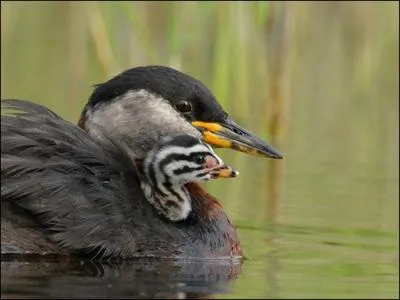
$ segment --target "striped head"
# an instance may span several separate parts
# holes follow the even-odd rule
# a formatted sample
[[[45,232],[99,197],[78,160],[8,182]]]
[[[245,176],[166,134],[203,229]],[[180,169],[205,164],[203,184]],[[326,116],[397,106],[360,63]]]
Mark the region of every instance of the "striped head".
[[[159,212],[172,221],[177,221],[185,219],[189,214],[191,210],[191,198],[184,184],[192,182],[202,182],[217,178],[230,178],[238,176],[238,172],[223,163],[223,162],[214,152],[210,146],[202,142],[197,138],[187,135],[177,135],[162,139],[146,156],[143,162],[142,169],[143,179],[141,182],[142,189],[146,198]]]

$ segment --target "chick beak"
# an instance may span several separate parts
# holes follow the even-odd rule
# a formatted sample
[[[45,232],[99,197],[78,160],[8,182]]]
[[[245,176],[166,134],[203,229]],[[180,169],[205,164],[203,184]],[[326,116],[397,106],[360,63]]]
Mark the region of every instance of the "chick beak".
[[[207,156],[205,160],[204,167],[206,169],[212,170],[210,172],[211,176],[213,179],[222,178],[233,178],[238,176],[239,174],[240,173],[229,166],[225,164],[220,160],[219,160],[212,156]]]
[[[233,169],[229,166],[227,165],[225,165],[217,169],[212,172],[211,173],[213,179],[222,178],[233,178],[238,176],[239,174],[239,172]]]
[[[193,121],[192,125],[202,132],[202,137],[203,141],[215,147],[224,148],[230,148],[234,150],[254,155],[276,159],[280,159],[283,158],[279,151],[275,149],[259,138],[241,127],[228,117],[227,119],[222,122],[218,123],[198,121]]]

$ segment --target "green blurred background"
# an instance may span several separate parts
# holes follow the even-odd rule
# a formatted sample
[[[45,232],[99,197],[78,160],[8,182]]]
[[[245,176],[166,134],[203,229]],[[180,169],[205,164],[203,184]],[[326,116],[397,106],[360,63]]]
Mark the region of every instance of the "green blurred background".
[[[270,142],[284,154],[284,160],[273,161],[218,149],[223,159],[241,172],[236,180],[217,181],[207,185],[207,189],[219,199],[238,228],[247,260],[231,294],[215,297],[398,297],[399,146],[399,2],[88,2],[15,2],[1,1],[1,97],[29,99],[49,107],[67,119],[76,122],[94,84],[102,82],[124,70],[138,65],[159,64],[170,66],[190,74],[204,82],[237,122]]]

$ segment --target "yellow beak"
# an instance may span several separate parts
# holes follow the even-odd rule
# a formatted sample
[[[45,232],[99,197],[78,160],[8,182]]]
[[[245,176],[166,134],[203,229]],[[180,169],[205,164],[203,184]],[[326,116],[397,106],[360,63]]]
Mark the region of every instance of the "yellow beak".
[[[229,118],[224,121],[225,122],[218,123],[198,121],[193,121],[192,124],[194,126],[202,132],[202,137],[203,141],[213,146],[223,148],[230,148],[234,150],[254,155],[279,159],[284,158],[279,152],[259,138],[242,128]]]
[[[229,166],[227,165],[225,165],[220,168],[215,170],[211,173],[214,179],[221,178],[233,178],[238,176],[239,174],[239,172],[233,169]]]

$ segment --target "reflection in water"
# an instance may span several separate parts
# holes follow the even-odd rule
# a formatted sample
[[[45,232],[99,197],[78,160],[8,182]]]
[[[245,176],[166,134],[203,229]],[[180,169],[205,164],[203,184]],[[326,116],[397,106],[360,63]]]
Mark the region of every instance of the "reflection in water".
[[[221,182],[209,185],[206,189],[219,199],[238,230],[247,259],[237,280],[241,267],[208,264],[190,265],[154,263],[144,264],[137,262],[123,266],[70,264],[2,262],[2,296],[20,298],[24,296],[47,297],[121,297],[196,298],[227,292],[231,298],[304,298],[362,299],[369,298],[398,299],[399,291],[399,125],[399,17],[397,4],[383,1],[369,2],[255,2],[249,5],[236,1],[206,5],[189,1],[181,6],[173,2],[122,2],[111,5],[101,1],[82,13],[82,2],[21,3],[3,0],[1,13],[2,37],[1,98],[20,97],[39,101],[74,122],[91,91],[90,86],[123,69],[141,64],[169,62],[201,79],[213,92],[226,110],[242,124],[260,134],[284,153],[285,160],[271,162],[225,151],[220,155],[242,173],[234,182]],[[89,42],[92,38],[91,27],[86,22],[91,13],[109,22],[104,22],[106,47],[92,46]],[[115,66],[101,61],[103,51],[115,54]],[[286,14],[291,27],[281,27],[281,13]],[[168,19],[172,26],[160,25]],[[193,35],[179,34],[181,29]],[[261,22],[263,14],[270,17]]]
[[[77,261],[62,262],[55,260],[6,260],[3,256],[1,267],[1,298],[8,298],[113,298],[143,298],[202,299],[211,297],[211,294],[220,293],[225,293],[229,291],[229,284],[237,278],[241,270],[242,263],[238,261],[216,260],[208,261],[154,260],[147,259],[135,260],[118,264]]]
[[[266,276],[267,284],[269,288],[268,298],[272,299],[276,299],[280,293],[279,289],[278,278],[279,271],[280,267],[278,256],[278,246],[277,244],[279,237],[276,226],[272,224],[269,234],[267,235],[266,242],[268,246],[267,254],[265,259],[267,264]]]

